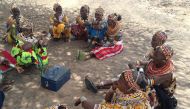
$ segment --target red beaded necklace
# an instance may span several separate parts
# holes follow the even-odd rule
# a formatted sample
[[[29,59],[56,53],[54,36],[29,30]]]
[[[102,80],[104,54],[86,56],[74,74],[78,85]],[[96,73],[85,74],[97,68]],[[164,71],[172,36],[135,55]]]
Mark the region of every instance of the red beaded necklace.
[[[148,65],[148,69],[147,73],[150,75],[155,76],[159,76],[164,75],[170,73],[174,71],[174,66],[172,61],[170,60],[168,60],[165,65],[160,68],[157,68],[155,64],[154,65],[153,61],[150,61]]]

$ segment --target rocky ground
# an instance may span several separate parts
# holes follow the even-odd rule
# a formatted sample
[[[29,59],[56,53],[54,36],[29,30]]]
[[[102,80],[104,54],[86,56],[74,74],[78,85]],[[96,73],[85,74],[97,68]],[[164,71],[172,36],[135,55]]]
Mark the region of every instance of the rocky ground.
[[[190,42],[189,32],[190,24],[190,0],[116,0],[75,0],[57,0],[63,7],[66,14],[70,17],[71,21],[74,21],[75,16],[78,15],[79,9],[81,5],[86,4],[90,5],[92,16],[94,12],[94,9],[100,6],[104,8],[107,14],[114,12],[121,14],[123,18],[123,30],[125,33],[124,41],[125,45],[125,50],[120,54],[111,58],[101,61],[94,59],[80,62],[76,60],[75,56],[78,49],[82,49],[87,45],[81,41],[73,41],[69,43],[65,43],[62,41],[56,42],[50,41],[48,48],[50,60],[50,65],[57,64],[65,65],[66,67],[71,69],[72,77],[70,81],[65,84],[57,93],[46,90],[40,87],[40,75],[39,71],[32,68],[25,71],[26,73],[20,75],[10,71],[10,78],[14,79],[15,83],[12,90],[7,93],[5,103],[3,109],[42,109],[53,104],[62,103],[67,105],[72,109],[81,109],[81,107],[73,107],[73,99],[82,95],[87,97],[87,98],[96,102],[100,102],[103,97],[103,92],[96,94],[91,93],[84,88],[83,81],[85,75],[89,75],[94,81],[98,82],[101,80],[110,79],[125,70],[128,62],[141,59],[150,47],[150,41],[153,33],[159,30],[165,31],[170,39],[166,42],[174,48],[175,52],[173,59],[176,67],[176,71],[174,74],[177,78],[177,85],[176,96],[179,102],[178,107],[180,109],[187,109],[190,105],[189,101],[190,97],[188,93],[190,90],[190,72],[189,68],[190,64],[190,46],[188,45]],[[3,22],[5,21],[9,14],[10,3],[14,2],[20,6],[23,15],[28,18],[34,23],[35,31],[39,31],[48,30],[48,19],[52,11],[52,7],[55,2],[54,0],[6,0],[8,1],[0,0],[0,20],[1,28],[3,28]],[[0,43],[0,46],[9,49],[9,45]]]

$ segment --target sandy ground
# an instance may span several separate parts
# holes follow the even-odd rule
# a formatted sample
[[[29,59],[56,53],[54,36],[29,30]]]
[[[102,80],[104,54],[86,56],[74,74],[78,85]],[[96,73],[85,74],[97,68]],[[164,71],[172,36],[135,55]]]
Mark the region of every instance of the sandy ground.
[[[74,41],[70,43],[64,43],[63,41],[55,42],[50,41],[49,48],[48,48],[50,60],[50,65],[57,64],[65,65],[66,67],[71,69],[72,75],[71,80],[64,85],[58,92],[52,92],[40,87],[40,74],[38,70],[34,70],[34,68],[28,69],[25,74],[18,75],[14,72],[9,73],[11,79],[12,78],[16,81],[12,90],[7,93],[5,103],[3,109],[43,109],[48,106],[59,103],[67,104],[72,109],[81,109],[81,107],[73,107],[73,101],[75,98],[83,95],[96,102],[100,102],[103,97],[103,92],[96,94],[91,93],[84,88],[83,81],[85,75],[89,75],[94,81],[98,82],[101,80],[109,79],[115,76],[125,70],[126,66],[129,61],[134,61],[138,59],[142,59],[143,56],[150,47],[150,41],[153,33],[159,30],[165,31],[168,35],[169,38],[167,43],[173,47],[175,51],[175,54],[173,58],[176,68],[175,76],[177,77],[177,85],[176,96],[178,100],[178,109],[188,109],[190,106],[189,100],[190,96],[187,92],[190,92],[190,72],[189,68],[190,64],[189,62],[190,58],[190,46],[188,45],[190,42],[189,32],[190,24],[190,0],[116,0],[95,0],[57,0],[63,7],[66,14],[70,17],[71,21],[74,21],[74,17],[78,14],[78,10],[82,4],[87,4],[90,6],[92,15],[95,8],[100,6],[104,8],[107,14],[114,12],[120,13],[123,18],[123,30],[125,33],[124,42],[125,46],[125,50],[120,54],[111,58],[101,61],[94,59],[82,62],[76,61],[75,57],[77,49],[82,49],[86,46],[84,42],[80,41]],[[15,1],[21,8],[23,15],[30,19],[34,23],[35,31],[48,30],[48,18],[52,11],[52,5],[57,1],[53,0],[6,0],[10,3]],[[0,6],[0,22],[2,26],[9,13],[9,4],[3,3]],[[0,46],[8,49],[11,46],[1,43]],[[69,51],[72,55],[67,55]]]

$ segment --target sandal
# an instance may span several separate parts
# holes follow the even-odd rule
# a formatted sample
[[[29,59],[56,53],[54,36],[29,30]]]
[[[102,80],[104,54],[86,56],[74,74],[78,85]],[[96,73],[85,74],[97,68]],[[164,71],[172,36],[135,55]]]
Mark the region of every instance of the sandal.
[[[85,80],[86,81],[84,81],[87,89],[93,92],[93,93],[97,93],[98,91],[98,90],[94,83],[90,80],[89,79],[86,75]]]

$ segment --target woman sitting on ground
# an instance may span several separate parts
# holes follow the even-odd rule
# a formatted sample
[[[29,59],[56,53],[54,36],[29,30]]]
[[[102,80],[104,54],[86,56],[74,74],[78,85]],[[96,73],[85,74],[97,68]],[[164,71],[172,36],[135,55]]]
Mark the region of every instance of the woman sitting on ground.
[[[157,46],[154,52],[154,54],[152,58],[148,63],[144,64],[143,63],[145,74],[141,73],[140,78],[142,78],[138,81],[138,85],[142,87],[142,88],[146,88],[146,86],[152,87],[152,88],[156,90],[156,95],[157,93],[158,100],[162,109],[166,109],[168,108],[173,109],[176,105],[176,100],[173,96],[175,87],[176,87],[176,81],[173,76],[174,66],[172,60],[171,62],[171,58],[173,55],[173,51],[171,47],[167,45],[163,45],[161,46]],[[96,92],[97,87],[87,78],[86,77],[86,82],[87,88],[95,92]],[[107,88],[112,86],[114,82],[110,82],[107,84],[101,84],[97,85],[99,89],[103,88]],[[135,67],[134,69],[136,69]]]
[[[133,74],[132,70],[128,70],[121,74],[120,79],[114,82],[112,87],[106,94],[105,98],[105,102],[98,104],[91,102],[88,100],[83,96],[75,102],[75,106],[77,106],[80,104],[82,104],[83,109],[151,109],[150,106],[148,99],[149,99],[147,93],[144,92],[140,90],[140,89],[136,82],[137,77],[133,75]]]

